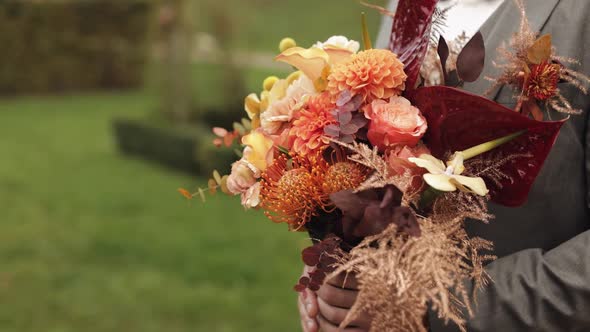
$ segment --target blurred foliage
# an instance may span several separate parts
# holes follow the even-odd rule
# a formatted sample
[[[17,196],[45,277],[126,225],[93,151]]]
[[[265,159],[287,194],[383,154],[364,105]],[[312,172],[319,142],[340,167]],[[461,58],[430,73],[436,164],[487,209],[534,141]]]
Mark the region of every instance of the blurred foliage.
[[[229,173],[231,164],[239,158],[232,149],[215,147],[212,143],[214,137],[210,128],[202,125],[188,124],[173,124],[148,118],[146,119],[119,119],[114,122],[114,129],[121,151],[129,155],[142,157],[172,168],[207,177],[216,169],[225,174]]]
[[[149,23],[154,5],[150,0],[71,0],[67,1],[0,1],[0,40],[2,60],[3,64],[0,68],[0,94],[41,93],[102,88],[110,89],[135,87],[141,84],[148,52]]]
[[[308,47],[318,41],[323,41],[334,35],[342,35],[360,41],[361,37],[360,12],[366,12],[370,34],[376,37],[381,19],[380,13],[375,10],[361,5],[359,0],[300,0],[294,1],[260,0],[192,0],[199,3],[197,19],[197,27],[200,31],[214,33],[216,23],[207,8],[215,7],[224,11],[232,23],[230,27],[226,28],[232,36],[230,43],[232,49],[250,50],[266,52],[278,52],[278,44],[281,39],[288,36],[294,38],[301,47]],[[385,7],[389,0],[363,0],[369,3]]]

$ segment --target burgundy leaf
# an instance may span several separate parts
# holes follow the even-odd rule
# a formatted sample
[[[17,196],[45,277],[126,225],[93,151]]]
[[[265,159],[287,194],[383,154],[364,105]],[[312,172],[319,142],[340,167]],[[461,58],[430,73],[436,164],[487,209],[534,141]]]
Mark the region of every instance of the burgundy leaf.
[[[308,285],[308,287],[310,290],[315,292],[319,290],[321,285],[320,283],[312,282]]]
[[[417,237],[421,236],[421,230],[417,219],[415,215],[412,210],[407,207],[397,207],[394,212],[392,218],[393,222],[397,225],[400,232],[404,232],[411,236]]]
[[[436,158],[442,159],[449,153],[460,151],[491,140],[523,130],[527,133],[493,150],[494,154],[506,157],[515,155],[522,156],[504,164],[499,170],[510,178],[502,181],[500,187],[491,181],[487,183],[493,201],[506,206],[519,206],[525,202],[530,189],[553,145],[564,122],[540,122],[524,116],[488,99],[460,90],[448,87],[438,86],[421,88],[413,92],[409,97],[414,105],[420,109],[428,122],[428,130],[424,138],[426,144]]]
[[[432,19],[438,0],[400,0],[395,14],[390,41],[390,50],[396,54],[405,66],[405,71],[408,76],[406,83],[406,91],[410,91],[414,90],[427,49],[429,44]]]
[[[294,290],[297,292],[302,292],[307,288],[306,285],[298,284],[294,286]]]
[[[302,257],[305,264],[314,268],[306,276],[302,276],[298,281],[298,284],[293,287],[295,291],[300,292],[309,289],[313,291],[317,291],[323,283],[326,275],[334,271],[334,264],[336,261],[335,255],[342,251],[340,251],[341,240],[332,234],[329,234],[324,240],[315,243],[311,246],[303,250]]]
[[[483,37],[480,31],[474,35],[459,54],[457,60],[457,73],[462,80],[468,82],[473,82],[477,80],[483,70],[485,62],[485,49]]]
[[[308,285],[310,281],[310,279],[311,278],[307,277],[304,276],[299,279],[299,284],[306,285]]]
[[[314,266],[319,263],[320,259],[321,252],[314,246],[313,246],[305,248],[302,252],[302,259],[304,263],[308,266]]]
[[[395,206],[389,206],[381,207],[381,202],[377,201],[373,201],[365,208],[365,213],[361,221],[354,230],[353,235],[362,238],[369,236],[376,235],[380,233],[390,225],[393,221],[392,217]]]
[[[438,54],[441,62],[441,66],[443,73],[443,84],[447,85],[446,84],[446,80],[447,75],[446,64],[450,53],[448,45],[446,41],[442,35],[441,35],[439,39],[439,41],[437,51]]]

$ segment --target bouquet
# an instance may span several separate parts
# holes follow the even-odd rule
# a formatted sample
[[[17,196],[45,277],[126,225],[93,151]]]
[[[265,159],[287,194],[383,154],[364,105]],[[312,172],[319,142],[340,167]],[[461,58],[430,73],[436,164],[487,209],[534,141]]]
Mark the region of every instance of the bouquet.
[[[555,55],[550,36],[538,36],[530,31],[521,2],[517,1],[523,17],[520,30],[503,51],[505,72],[495,83],[513,85],[518,93],[517,107],[513,110],[460,89],[462,83],[476,80],[483,70],[485,52],[481,34],[451,47],[437,34],[445,14],[436,9],[437,0],[400,0],[396,14],[377,8],[394,19],[389,49],[373,49],[363,18],[363,51],[359,42],[338,35],[307,48],[298,47],[293,39],[287,38],[280,42],[281,53],[275,58],[295,68],[286,78],[269,77],[263,83],[264,91],[245,98],[247,118],[235,124],[233,130],[214,128],[217,146],[240,144],[239,159],[232,165],[231,174],[223,176],[216,172],[207,189],[241,196],[243,207],[261,209],[272,222],[287,224],[291,231],[308,231],[314,243],[302,252],[303,263],[314,268],[300,279],[294,289],[318,290],[325,278],[342,273],[354,273],[359,283],[359,297],[341,327],[346,326],[359,312],[368,311],[373,315],[373,331],[424,331],[423,318],[429,307],[441,317],[464,327],[464,308],[470,314],[472,304],[462,281],[471,279],[477,288],[489,283],[483,265],[493,258],[485,254],[493,245],[484,239],[470,237],[464,229],[465,222],[489,222],[488,201],[515,207],[523,203],[565,120],[544,122],[540,105],[544,103],[559,112],[577,113],[559,93],[557,82],[575,83],[584,93],[583,83],[588,78],[565,67],[567,61]],[[208,190],[201,188],[194,194],[180,189],[189,199]],[[437,74],[439,84],[433,86],[429,76]]]

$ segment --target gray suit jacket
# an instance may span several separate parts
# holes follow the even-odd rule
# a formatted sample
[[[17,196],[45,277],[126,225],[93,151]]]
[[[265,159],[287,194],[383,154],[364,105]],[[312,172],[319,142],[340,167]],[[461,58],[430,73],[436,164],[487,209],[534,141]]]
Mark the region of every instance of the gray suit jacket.
[[[470,234],[495,241],[495,254],[501,257],[486,268],[494,282],[478,294],[478,305],[474,316],[468,319],[467,331],[590,331],[590,224],[590,97],[564,84],[561,91],[576,107],[587,111],[581,116],[573,116],[564,126],[552,151],[532,189],[527,203],[519,208],[490,207],[496,218],[488,225],[472,222],[466,225]],[[534,30],[552,34],[559,55],[579,59],[581,64],[574,69],[590,75],[590,0],[525,0],[527,13]],[[483,76],[497,76],[497,70],[492,64],[498,46],[509,38],[519,27],[519,13],[512,0],[506,0],[482,28],[487,51],[486,66],[481,80],[465,86],[467,90],[481,94],[489,88],[490,83],[484,80]],[[512,107],[514,103],[512,97],[513,93],[509,87],[502,87],[493,93],[494,100]],[[432,331],[457,331],[456,327],[446,325],[431,312],[430,319]],[[391,22],[384,22],[377,46],[386,48]],[[556,119],[562,116],[553,111],[552,117]]]

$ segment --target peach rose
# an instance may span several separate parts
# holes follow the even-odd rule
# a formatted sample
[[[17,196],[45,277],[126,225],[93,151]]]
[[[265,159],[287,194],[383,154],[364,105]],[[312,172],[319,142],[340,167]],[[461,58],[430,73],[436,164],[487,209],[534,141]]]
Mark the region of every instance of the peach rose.
[[[230,174],[227,180],[227,187],[229,191],[235,195],[239,194],[243,194],[247,192],[256,182],[256,177],[252,167],[247,161],[243,160],[239,160],[232,165],[232,169]]]
[[[364,109],[365,115],[370,121],[367,135],[370,142],[382,151],[396,145],[407,145],[412,147],[416,145],[426,131],[427,127],[427,123],[425,119],[417,108],[411,105],[410,101],[401,96],[396,96],[391,98],[389,102],[382,100],[375,100]]]
[[[423,144],[419,144],[413,147],[399,145],[392,148],[389,153],[387,160],[388,163],[392,172],[397,175],[401,175],[408,172],[412,175],[420,174],[418,175],[424,174],[424,170],[408,160],[410,158],[416,158],[423,154],[431,154],[430,150]]]
[[[401,188],[409,197],[422,191],[424,185],[424,181],[422,177],[426,170],[409,161],[409,158],[416,158],[423,154],[430,154],[429,149],[424,144],[420,143],[413,147],[399,145],[392,148],[386,158],[386,160],[393,174],[405,176],[410,178],[406,188]]]

